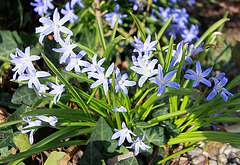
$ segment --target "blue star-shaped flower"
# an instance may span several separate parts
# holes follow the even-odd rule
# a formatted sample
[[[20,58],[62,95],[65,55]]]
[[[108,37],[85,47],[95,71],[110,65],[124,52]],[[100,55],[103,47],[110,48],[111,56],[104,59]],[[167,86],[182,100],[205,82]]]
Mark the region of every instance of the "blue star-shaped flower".
[[[180,87],[180,85],[175,82],[170,81],[170,80],[177,71],[178,70],[174,70],[166,74],[164,78],[163,75],[162,69],[163,71],[163,69],[161,65],[159,63],[158,68],[158,77],[159,78],[155,77],[148,79],[159,86],[158,92],[157,90],[158,95],[156,96],[161,96],[165,93],[166,87],[166,86],[175,88],[179,89]]]
[[[213,68],[214,67],[212,67],[208,69],[203,72],[202,71],[201,66],[199,60],[196,64],[196,72],[195,72],[191,69],[189,69],[185,72],[190,74],[186,74],[183,76],[187,79],[190,79],[195,80],[193,83],[192,87],[196,87],[199,83],[199,82],[203,83],[209,87],[211,87],[211,82],[208,80],[203,77],[205,77],[209,75]]]

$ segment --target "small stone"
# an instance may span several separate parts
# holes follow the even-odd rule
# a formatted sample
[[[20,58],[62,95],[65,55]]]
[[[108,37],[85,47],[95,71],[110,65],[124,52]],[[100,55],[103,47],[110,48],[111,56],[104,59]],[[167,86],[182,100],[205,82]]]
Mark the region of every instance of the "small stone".
[[[192,163],[195,165],[200,163],[204,161],[205,161],[205,156],[201,154],[202,155],[196,156],[192,159]]]
[[[237,164],[240,164],[240,158],[236,157],[237,158],[233,159],[233,162]]]
[[[188,158],[186,157],[180,157],[179,164],[182,165],[188,165],[189,163]]]
[[[230,145],[227,143],[225,143],[219,150],[219,154],[223,154],[225,149]]]
[[[204,149],[204,148],[206,144],[206,142],[202,141],[201,141],[196,144],[200,146],[197,147]]]
[[[226,155],[225,154],[222,154],[218,155],[218,164],[226,164],[228,161],[228,159]]]
[[[209,157],[214,160],[217,160],[217,158],[219,154],[219,149],[222,148],[223,144],[224,146],[224,143],[218,142],[215,142],[211,143],[208,147],[208,149]]]
[[[210,159],[208,163],[208,165],[218,165],[217,161]]]
[[[198,155],[202,153],[204,151],[200,148],[195,148],[194,150],[188,151],[189,158],[191,159]]]
[[[233,152],[232,151],[228,158],[231,159],[233,159],[237,157],[237,154]]]
[[[232,152],[232,148],[230,144],[229,146],[227,146],[223,153],[228,157],[231,153]]]
[[[210,157],[209,153],[207,151],[203,151],[202,154],[206,157]]]

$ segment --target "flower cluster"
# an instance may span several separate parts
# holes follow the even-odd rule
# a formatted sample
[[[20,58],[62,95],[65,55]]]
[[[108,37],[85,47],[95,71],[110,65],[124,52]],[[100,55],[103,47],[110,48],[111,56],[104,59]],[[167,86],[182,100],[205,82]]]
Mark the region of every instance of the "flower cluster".
[[[120,19],[123,18],[127,17],[127,14],[122,14],[124,15],[118,14],[120,6],[119,5],[118,3],[115,7],[115,9],[114,13],[108,13],[104,14],[105,18],[106,21],[111,22],[111,24],[110,28],[113,29],[113,28],[116,23],[116,22],[118,18],[118,24],[121,25],[123,24],[123,21]]]
[[[29,140],[30,144],[33,144],[34,139],[33,138],[33,134],[35,130],[36,129],[28,129],[26,128],[30,128],[33,127],[42,126],[42,121],[45,122],[49,123],[51,126],[55,127],[55,126],[58,121],[57,117],[55,116],[49,116],[49,117],[41,115],[42,116],[35,116],[35,118],[39,119],[37,120],[32,121],[31,119],[33,118],[32,116],[28,116],[27,119],[22,118],[22,120],[28,124],[28,125],[22,128],[21,133],[24,134],[30,132],[29,136]],[[28,130],[23,130],[26,129]]]
[[[185,8],[179,9],[180,8],[175,8],[171,9],[170,7],[165,8],[159,7],[158,8],[160,12],[159,15],[162,19],[163,22],[166,22],[172,15],[172,23],[171,23],[169,28],[168,29],[168,33],[171,37],[172,34],[173,36],[174,41],[176,39],[178,34],[182,37],[184,42],[187,43],[187,42],[191,42],[198,39],[198,32],[199,34],[198,25],[197,25],[192,24],[189,30],[187,27],[188,19],[189,16]]]
[[[131,143],[133,144],[129,147],[126,148],[133,148],[134,145],[135,147],[135,155],[136,157],[139,153],[139,148],[143,149],[141,150],[146,150],[150,148],[151,148],[151,147],[143,143],[143,142],[145,139],[145,134],[142,139],[141,141],[139,137],[136,137],[138,138],[134,141],[132,141],[131,135],[136,136],[132,131],[127,128],[125,122],[122,122],[122,128],[121,130],[115,129],[114,128],[115,133],[112,135],[111,139],[115,139],[119,138],[118,145],[119,146],[121,146],[124,142],[126,138],[129,143]]]
[[[54,7],[54,6],[51,2],[54,0],[34,0],[35,2],[36,3],[30,2],[30,5],[35,7],[34,10],[34,11],[38,13],[39,16],[43,16],[43,14],[50,14],[50,12],[48,12],[48,9],[53,9]]]

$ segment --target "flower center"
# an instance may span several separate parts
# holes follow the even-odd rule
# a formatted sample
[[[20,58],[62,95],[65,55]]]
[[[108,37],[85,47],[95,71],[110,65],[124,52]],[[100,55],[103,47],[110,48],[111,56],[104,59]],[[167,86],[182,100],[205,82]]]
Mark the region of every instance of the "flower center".
[[[149,74],[150,72],[149,68],[148,70],[147,68],[146,73]]]
[[[120,86],[123,82],[121,79],[119,82]]]

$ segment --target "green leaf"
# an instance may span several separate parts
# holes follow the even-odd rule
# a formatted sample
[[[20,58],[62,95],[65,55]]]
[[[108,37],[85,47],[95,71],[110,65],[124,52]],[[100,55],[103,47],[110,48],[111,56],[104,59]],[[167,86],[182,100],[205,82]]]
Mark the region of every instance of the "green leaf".
[[[209,28],[208,29],[199,39],[194,45],[195,48],[202,43],[205,39],[206,38],[219,27],[226,22],[230,20],[228,18],[224,18],[220,20],[215,23]]]
[[[11,154],[11,150],[8,149],[8,146],[1,148],[0,149],[0,159],[4,158],[5,157],[6,157]]]
[[[1,128],[0,129],[0,136],[4,138],[0,139],[0,148],[2,148],[8,146],[16,147],[14,143],[13,142],[14,133],[12,128],[9,126]]]
[[[120,161],[115,164],[116,165],[139,165],[137,160],[136,157],[130,157],[132,158],[125,159]]]
[[[16,136],[14,136],[13,141],[15,145],[19,148],[20,152],[23,152],[27,150],[31,147],[31,144],[29,142],[29,138],[28,134],[19,134]]]
[[[240,145],[240,134],[238,133],[219,132],[217,132],[219,131],[197,131],[193,132],[188,132],[179,134],[176,138],[173,138],[168,141],[168,145],[178,144],[181,143],[192,142],[192,143],[200,141],[218,141],[220,142],[233,144]]]
[[[94,145],[93,142],[89,142],[91,143],[88,143],[87,148],[83,155],[78,164],[81,165],[102,165],[102,160],[101,162],[102,157],[101,153],[98,150]]]
[[[115,24],[113,29],[112,32],[111,38],[110,41],[113,41],[115,37],[117,28],[118,27],[118,23],[119,17],[118,17]]]
[[[67,153],[63,152],[54,151],[52,152],[51,152],[46,161],[44,164],[45,165],[59,165],[58,161],[64,158],[66,154]]]
[[[149,125],[145,122],[136,122],[137,126],[136,128],[136,132],[137,132],[139,137],[142,138],[144,134],[146,137],[144,143],[148,142],[147,143],[149,144],[152,143],[158,146],[163,145],[165,142],[164,132],[164,128],[160,126],[159,125],[145,128],[139,126],[145,126]]]
[[[173,47],[173,36],[171,36],[170,41],[169,47],[168,50],[166,57],[165,62],[163,69],[164,76],[168,71],[171,60]]]
[[[124,38],[124,37],[120,35],[120,36],[117,37],[112,41],[110,43],[107,47],[103,54],[103,59],[105,57],[106,58],[106,62],[105,63],[109,64],[109,62],[111,59],[110,60],[110,55],[113,49],[118,42],[126,38]]]
[[[94,129],[90,138],[87,143],[94,142],[95,146],[97,147],[100,152],[102,148],[104,148],[106,152],[107,151],[111,153],[114,152],[117,147],[117,142],[116,140],[112,140],[111,138],[113,134],[111,129],[107,123],[104,119],[105,118],[100,117]]]
[[[68,109],[40,109],[29,111],[22,115],[23,116],[36,116],[41,115],[54,116],[63,118],[64,120],[71,121],[76,121],[80,120],[93,122],[94,123],[96,121],[91,120],[86,116],[82,110],[74,109],[70,109],[70,108]],[[98,119],[93,115],[91,115],[93,119]]]
[[[8,107],[14,109],[18,107],[18,105],[13,104],[11,101],[12,96],[8,93],[0,93],[0,106],[3,107]]]
[[[172,16],[173,17],[172,15],[168,20],[166,23],[165,21],[165,23],[158,33],[157,38],[157,40],[160,40],[167,27],[168,27],[172,20]]]
[[[10,53],[14,53],[19,46],[18,45],[19,37],[15,31],[15,34],[13,34],[13,32],[6,30],[1,30],[0,33],[0,47],[1,53],[0,51],[0,56],[5,58],[7,59],[11,59],[9,55]]]
[[[11,155],[7,157],[0,160],[0,162],[7,162],[17,160],[21,158],[25,159],[30,156],[41,152],[46,151],[57,148],[61,147],[65,147],[75,145],[85,145],[86,141],[84,140],[74,140],[72,141],[67,141],[55,143],[54,144],[52,143],[37,148],[33,146],[28,150],[24,152],[19,153],[14,155]]]
[[[23,85],[19,87],[14,93],[11,101],[13,102],[11,103],[17,104],[22,103],[28,105],[30,105],[34,104],[35,101],[39,99],[39,98],[35,92],[34,89],[29,89],[27,85]]]
[[[7,118],[7,122],[19,120],[23,119],[21,117],[22,113],[23,114],[30,111],[30,109],[26,106],[23,105],[19,107],[12,115]]]
[[[97,28],[100,40],[100,41],[104,52],[106,49],[106,45],[103,33],[102,29],[103,30],[101,26],[99,21],[97,19],[97,26],[98,24]]]
[[[90,114],[86,105],[83,101],[82,99],[73,87],[63,76],[57,69],[53,64],[46,56],[42,54],[42,55],[44,59],[47,64],[58,78],[63,82],[66,87],[76,100],[78,105],[81,107],[86,115],[86,116],[90,117]]]
[[[146,35],[143,27],[141,22],[134,14],[130,13],[136,23],[137,26],[139,31],[140,31],[143,43],[146,39]]]

